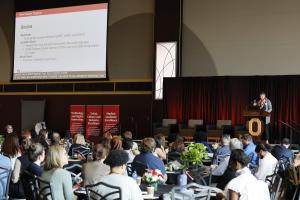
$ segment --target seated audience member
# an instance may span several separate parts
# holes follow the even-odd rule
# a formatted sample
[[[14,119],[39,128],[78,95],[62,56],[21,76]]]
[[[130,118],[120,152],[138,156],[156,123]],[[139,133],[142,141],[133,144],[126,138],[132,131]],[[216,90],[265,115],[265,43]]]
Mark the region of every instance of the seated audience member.
[[[172,143],[171,147],[171,151],[169,152],[167,156],[168,156],[168,160],[171,161],[180,161],[180,157],[181,153],[185,150],[185,146],[183,140],[179,139],[178,139],[173,143]]]
[[[66,170],[62,169],[64,165],[68,164],[68,156],[63,146],[57,145],[52,145],[54,146],[50,146],[47,152],[46,158],[45,160],[44,171],[41,177],[44,180],[52,183],[52,194],[55,200],[56,199],[72,200],[73,198],[72,181],[70,172]],[[43,187],[43,184],[41,184],[41,187]]]
[[[31,143],[31,132],[27,129],[26,129],[22,131],[20,145],[21,145],[20,147],[22,156],[25,152],[26,154],[26,151],[29,147]]]
[[[5,126],[5,132],[4,137],[6,138],[7,135],[12,134],[13,134],[14,130],[12,125],[9,124]]]
[[[229,155],[230,155],[230,149],[229,145],[230,141],[230,135],[225,134],[223,135],[222,136],[222,142],[220,147],[216,149],[216,152],[214,154],[213,164],[217,164],[218,160],[219,159],[219,161],[222,161],[224,156],[225,157]],[[221,158],[222,156],[222,159],[220,159]]]
[[[295,154],[291,151],[290,146],[290,142],[288,138],[283,138],[282,143],[281,145],[277,145],[273,148],[271,152],[274,157],[278,160],[282,158],[283,157],[287,158],[288,159],[290,163],[292,163],[294,155]]]
[[[30,161],[30,163],[26,169],[25,168],[26,172],[23,171],[21,174],[21,179],[22,185],[24,189],[25,195],[27,199],[34,199],[34,197],[32,193],[31,194],[30,181],[33,177],[33,175],[40,177],[42,175],[43,171],[41,165],[45,158],[45,151],[43,146],[39,143],[34,143],[32,144],[31,144],[28,150],[28,157]]]
[[[103,163],[108,153],[108,149],[103,146],[105,145],[101,144],[98,144],[93,147],[93,152],[92,150],[93,156],[93,161],[91,162],[85,163],[82,167],[82,174],[84,186],[89,185],[95,184],[99,182],[102,177],[108,175],[110,172],[110,167],[107,165]]]
[[[153,154],[156,146],[155,140],[152,138],[146,138],[142,140],[141,147],[141,154],[136,156],[133,162],[138,162],[142,163],[146,165],[148,169],[157,169],[161,171],[164,176],[164,179],[167,180],[167,177],[165,167],[163,161]]]
[[[105,148],[109,149],[107,150],[110,151],[111,149],[111,139],[109,139],[105,137],[101,137],[99,140],[99,144],[103,144]]]
[[[48,130],[44,129],[41,129],[38,136],[38,143],[42,144],[45,149],[49,149],[48,148],[51,144],[49,139],[48,136],[49,132],[48,134]]]
[[[230,168],[237,173],[237,177],[231,180],[226,187],[224,192],[226,199],[231,200],[246,199],[251,200],[255,200],[259,199],[264,200],[269,200],[270,196],[267,184],[263,181],[258,180],[252,175],[250,170],[247,166],[249,162],[249,157],[245,154],[243,150],[237,149],[231,152],[229,164]]]
[[[258,162],[258,158],[256,153],[255,150],[256,146],[253,142],[252,138],[250,134],[244,134],[241,138],[244,148],[244,151],[249,158],[250,158],[250,166],[253,167],[257,166]]]
[[[3,145],[1,150],[4,155],[10,158],[11,162],[11,168],[13,171],[15,164],[16,160],[20,155],[21,157],[21,151],[19,143],[19,139],[17,135],[13,134],[9,134],[4,141]]]
[[[22,155],[16,159],[14,167],[11,175],[10,192],[12,198],[16,198],[20,199],[25,198],[25,194],[23,188],[23,186],[20,180],[20,176],[27,167],[29,166],[30,162],[28,156],[28,151],[30,147],[31,143],[31,133],[30,133],[23,131],[22,133],[21,146],[20,148],[22,152]]]
[[[123,144],[123,150],[127,152],[129,157],[128,163],[134,162],[133,161],[135,156],[133,147],[133,143],[131,139],[129,139],[125,138],[123,141],[122,146]]]
[[[70,148],[68,154],[70,156],[74,156],[72,155],[73,153],[73,149],[78,148],[80,149],[80,147],[84,147],[86,146],[86,142],[84,136],[81,134],[75,134],[73,139],[73,143]]]
[[[9,158],[8,157],[1,154],[0,155],[0,166],[7,169],[11,169],[11,162]],[[0,188],[0,194],[5,194],[6,188],[9,187],[9,186],[6,181],[3,181],[3,183]],[[9,175],[7,174],[9,173],[4,173],[3,169],[0,169],[0,177],[1,179]]]
[[[135,181],[130,177],[124,175],[126,171],[126,164],[128,161],[128,155],[125,151],[121,150],[113,150],[113,152],[112,150],[106,159],[105,159],[104,163],[110,166],[111,172],[109,175],[105,176],[101,179],[101,181],[110,185],[116,186],[121,188],[121,199],[124,200],[141,200],[143,199],[141,191],[139,187]],[[104,187],[100,185],[97,189],[98,192],[103,195],[112,192],[110,188]],[[117,197],[109,196],[110,197],[106,199],[114,199]]]
[[[51,145],[56,145],[60,144],[61,138],[60,134],[57,132],[53,132],[51,138]]]
[[[227,168],[229,163],[230,155],[228,155],[218,164],[220,165],[213,165],[211,166],[212,170],[212,178],[216,180],[215,182],[219,182],[217,180],[223,175]],[[230,151],[232,151],[236,149],[243,149],[243,146],[241,142],[236,138],[234,138],[230,140]]]
[[[45,150],[43,146],[39,143],[34,143],[32,144],[31,144],[28,150],[28,157],[31,163],[30,162],[29,166],[25,169],[29,172],[37,176],[41,176],[43,172],[43,170],[41,166],[43,161],[44,161],[45,157]]]
[[[111,140],[111,150],[123,150],[122,145],[122,139],[118,136],[113,136]]]
[[[123,138],[124,138],[127,139],[125,138],[129,139],[133,139],[132,132],[130,131],[125,131],[123,134]]]
[[[274,171],[276,166],[278,162],[276,158],[270,153],[267,150],[264,144],[258,144],[255,150],[259,158],[259,162],[257,171],[256,171],[255,175],[257,178],[258,179],[265,181],[267,175],[268,176],[274,174]]]
[[[159,134],[157,135],[155,135],[154,138],[156,143],[156,147],[154,153],[154,155],[158,156],[160,159],[165,160],[167,157],[167,151],[168,153],[167,148],[165,151],[165,137],[163,135]]]
[[[123,138],[125,139],[129,139],[133,140],[133,136],[131,131],[125,131],[123,134]],[[135,142],[133,142],[133,148],[138,147],[138,144]],[[136,152],[137,154],[136,155],[140,153]]]

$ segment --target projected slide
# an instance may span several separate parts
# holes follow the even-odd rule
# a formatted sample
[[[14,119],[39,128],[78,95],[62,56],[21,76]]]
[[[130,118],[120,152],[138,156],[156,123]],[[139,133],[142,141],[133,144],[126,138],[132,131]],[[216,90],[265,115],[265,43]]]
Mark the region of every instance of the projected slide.
[[[15,37],[15,46],[14,61],[13,80],[44,80],[67,79],[89,79],[106,78],[106,56],[107,34],[107,27],[108,3],[95,4],[66,7],[20,12],[16,12]]]

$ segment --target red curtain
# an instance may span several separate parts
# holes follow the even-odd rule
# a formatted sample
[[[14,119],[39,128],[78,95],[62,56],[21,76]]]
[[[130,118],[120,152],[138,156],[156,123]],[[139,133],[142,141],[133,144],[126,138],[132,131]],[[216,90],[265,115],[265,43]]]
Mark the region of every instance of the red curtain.
[[[164,83],[164,118],[174,118],[178,119],[179,123],[186,123],[190,119],[203,119],[206,124],[214,124],[218,119],[231,120],[233,125],[238,124],[245,124],[246,119],[242,116],[242,112],[254,99],[258,99],[261,91],[266,92],[267,96],[271,101],[273,106],[273,111],[271,117],[271,140],[277,140],[281,137],[289,137],[289,129],[280,122],[280,120],[288,123],[299,122],[300,108],[300,76],[238,76],[229,77],[202,77],[170,78],[165,78]],[[294,132],[293,138],[295,143],[300,135]]]

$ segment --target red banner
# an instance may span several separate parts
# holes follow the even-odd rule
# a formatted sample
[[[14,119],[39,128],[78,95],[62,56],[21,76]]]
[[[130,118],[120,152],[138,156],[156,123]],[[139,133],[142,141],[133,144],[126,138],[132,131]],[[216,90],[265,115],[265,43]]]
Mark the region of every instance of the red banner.
[[[119,123],[119,105],[103,105],[103,133],[107,132],[108,131],[113,134],[118,134],[118,126],[117,126]]]
[[[71,136],[75,135],[77,133],[84,133],[85,117],[85,105],[71,105],[70,108],[70,130]]]
[[[100,105],[88,105],[86,108],[86,138],[89,139],[90,139],[91,135],[92,137],[96,137],[100,136],[100,133],[102,125],[102,106]]]

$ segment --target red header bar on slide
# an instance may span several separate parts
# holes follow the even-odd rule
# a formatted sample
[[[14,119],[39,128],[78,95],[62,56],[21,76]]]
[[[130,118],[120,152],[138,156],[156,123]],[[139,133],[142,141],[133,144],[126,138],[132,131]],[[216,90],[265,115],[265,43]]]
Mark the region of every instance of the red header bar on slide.
[[[16,17],[26,17],[43,15],[56,14],[64,13],[77,12],[85,11],[96,10],[107,9],[108,5],[108,3],[103,3],[99,4],[93,4],[87,5],[75,6],[59,8],[46,9],[30,11],[20,12],[16,12]]]

